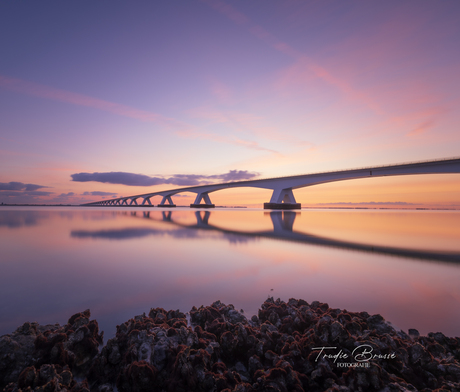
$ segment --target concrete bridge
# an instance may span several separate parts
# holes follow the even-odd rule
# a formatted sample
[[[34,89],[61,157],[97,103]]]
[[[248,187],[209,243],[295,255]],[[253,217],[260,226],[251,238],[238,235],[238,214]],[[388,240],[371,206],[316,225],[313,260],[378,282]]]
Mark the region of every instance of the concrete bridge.
[[[273,191],[270,201],[264,204],[264,209],[301,209],[301,204],[297,203],[293,193],[294,189],[332,182],[373,177],[424,174],[460,173],[460,157],[448,159],[391,165],[370,167],[301,175],[256,180],[240,181],[218,184],[195,186],[174,189],[112,199],[83,204],[85,206],[131,206],[135,205],[148,206],[153,206],[150,199],[154,196],[162,196],[162,200],[158,207],[176,207],[171,197],[179,193],[190,192],[197,194],[194,203],[189,206],[195,208],[212,208],[216,206],[211,202],[209,194],[218,190],[242,187],[251,187],[269,189]],[[138,200],[142,200],[139,204]]]

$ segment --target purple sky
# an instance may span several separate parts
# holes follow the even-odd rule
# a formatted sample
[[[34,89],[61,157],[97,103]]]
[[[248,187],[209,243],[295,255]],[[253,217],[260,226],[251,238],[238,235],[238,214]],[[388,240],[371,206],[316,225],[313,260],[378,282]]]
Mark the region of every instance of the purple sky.
[[[0,203],[78,203],[116,196],[144,193],[202,182],[260,178],[448,157],[460,155],[460,3],[456,0],[436,1],[291,1],[241,0],[113,1],[4,0],[0,2]],[[311,203],[407,203],[445,205],[460,204],[460,174],[378,182],[324,187],[304,197]],[[219,198],[226,203],[225,191]],[[384,187],[392,192],[378,192]]]

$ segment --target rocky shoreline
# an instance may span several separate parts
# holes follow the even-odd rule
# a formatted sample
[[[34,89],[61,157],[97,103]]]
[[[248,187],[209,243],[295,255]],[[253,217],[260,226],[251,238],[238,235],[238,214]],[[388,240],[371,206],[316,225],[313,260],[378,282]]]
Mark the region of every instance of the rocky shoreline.
[[[177,310],[151,309],[148,315],[137,316],[118,326],[116,336],[102,346],[103,338],[96,320],[90,320],[90,310],[73,315],[65,326],[25,323],[13,333],[0,337],[0,389],[7,392],[26,391],[118,392],[131,391],[221,391],[225,392],[276,391],[460,391],[460,337],[450,338],[438,332],[422,336],[415,330],[397,331],[379,315],[329,308],[329,304],[292,299],[286,302],[269,298],[261,306],[258,315],[248,319],[231,305],[225,305],[218,301],[209,306],[194,308],[187,315]]]

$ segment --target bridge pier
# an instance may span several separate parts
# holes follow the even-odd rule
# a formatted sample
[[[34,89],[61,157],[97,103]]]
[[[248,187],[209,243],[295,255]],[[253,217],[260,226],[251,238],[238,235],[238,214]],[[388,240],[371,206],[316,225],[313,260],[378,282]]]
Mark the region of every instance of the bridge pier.
[[[283,189],[274,189],[270,202],[264,204],[264,209],[279,209],[286,210],[301,209],[301,204],[297,203],[293,193],[292,188],[287,188]]]
[[[267,202],[269,203],[264,203],[264,209],[273,209],[290,210],[301,209],[301,203],[273,203]]]
[[[134,205],[132,204],[137,205],[138,205],[137,200],[137,198],[132,198],[130,203],[128,204],[130,205]]]
[[[166,195],[165,197],[164,195],[160,204],[158,204],[158,207],[176,207],[176,206],[173,202],[171,198],[171,195]],[[165,203],[168,202],[168,204]]]
[[[146,198],[144,198],[142,204],[141,204],[142,206],[146,205],[153,206],[151,202],[150,197]]]
[[[212,203],[209,196],[207,192],[201,192],[203,193],[198,193],[194,203],[190,204],[190,208],[215,208],[215,205],[213,204]],[[205,200],[205,204],[200,204],[201,200]]]

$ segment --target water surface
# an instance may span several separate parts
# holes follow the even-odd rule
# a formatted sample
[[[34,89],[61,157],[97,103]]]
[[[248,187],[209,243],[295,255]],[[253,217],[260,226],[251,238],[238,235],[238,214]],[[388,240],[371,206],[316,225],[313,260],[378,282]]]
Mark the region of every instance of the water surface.
[[[0,335],[11,332],[25,321],[37,321],[41,323],[65,323],[72,314],[89,308],[107,337],[113,336],[116,325],[155,306],[188,312],[192,306],[208,305],[218,299],[243,310],[247,316],[253,315],[269,295],[287,301],[290,297],[327,302],[331,307],[381,314],[400,329],[416,328],[423,334],[440,331],[451,336],[460,336],[460,211],[344,210],[304,210],[297,212],[272,212],[244,209],[216,209],[212,211],[199,211],[186,208],[175,208],[67,207],[1,207],[0,215]]]

